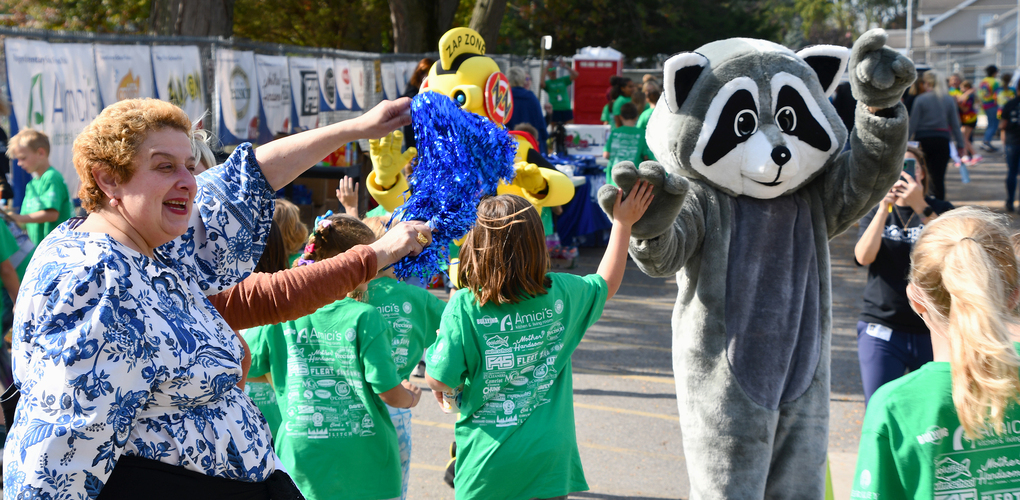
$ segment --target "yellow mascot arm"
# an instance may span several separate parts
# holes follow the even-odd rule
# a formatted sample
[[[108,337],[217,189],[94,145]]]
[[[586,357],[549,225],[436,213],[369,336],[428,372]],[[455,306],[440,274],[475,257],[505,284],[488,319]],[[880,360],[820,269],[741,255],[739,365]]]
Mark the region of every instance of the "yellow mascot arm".
[[[402,171],[403,167],[416,155],[416,148],[410,148],[401,154],[402,134],[398,129],[380,140],[370,140],[370,156],[373,168],[366,181],[366,188],[370,194],[387,212],[391,212],[405,202],[408,195],[408,183]]]
[[[516,136],[518,144],[518,149],[515,158],[515,168],[516,174],[512,184],[501,183],[497,189],[497,194],[513,194],[523,197],[537,207],[550,207],[563,205],[567,203],[573,198],[575,188],[569,177],[555,169],[542,168],[535,164],[527,161],[528,153],[532,148],[528,142]]]

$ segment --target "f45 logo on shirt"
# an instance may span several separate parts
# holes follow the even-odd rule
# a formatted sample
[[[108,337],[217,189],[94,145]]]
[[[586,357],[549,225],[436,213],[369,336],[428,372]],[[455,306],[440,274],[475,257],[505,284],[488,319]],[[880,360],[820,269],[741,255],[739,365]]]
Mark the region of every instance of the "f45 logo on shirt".
[[[504,354],[491,354],[485,356],[485,360],[486,370],[495,370],[493,369],[504,370],[514,368],[514,357],[513,353],[506,353]]]

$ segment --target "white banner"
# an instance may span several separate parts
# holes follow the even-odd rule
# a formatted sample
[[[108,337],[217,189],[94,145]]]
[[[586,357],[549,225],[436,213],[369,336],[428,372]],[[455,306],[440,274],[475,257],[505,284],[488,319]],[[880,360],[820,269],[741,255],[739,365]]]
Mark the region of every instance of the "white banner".
[[[137,45],[105,45],[95,44],[94,49],[96,70],[99,79],[98,83],[103,108],[124,99],[146,97],[155,97],[150,47]]]
[[[259,142],[266,143],[278,134],[290,132],[291,114],[291,94],[288,61],[287,56],[273,56],[258,54],[254,55],[261,106],[260,129]]]
[[[217,133],[222,144],[233,145],[258,139],[259,121],[259,97],[256,76],[254,53],[249,51],[238,51],[219,48],[215,52],[216,95],[214,101],[217,112]]]
[[[368,74],[365,69],[366,61],[360,60],[354,60],[349,63],[351,82],[353,88],[354,102],[351,110],[363,110],[367,109],[366,92],[368,84],[367,78]]]
[[[399,95],[397,89],[397,84],[395,72],[395,63],[389,63],[385,62],[381,64],[381,71],[383,87],[384,99],[389,100],[395,100]]]
[[[405,61],[397,63],[398,70],[397,75],[398,76],[397,81],[398,90],[403,96],[403,91],[406,90],[408,82],[417,66],[417,62],[411,61]]]
[[[156,94],[159,99],[166,100],[182,108],[192,121],[196,121],[207,112],[204,95],[204,87],[202,81],[202,69],[199,48],[195,46],[151,46],[153,72],[155,78]]]
[[[320,111],[326,112],[337,109],[337,97],[336,84],[337,80],[335,72],[334,63],[334,59],[318,59],[318,77],[320,93],[319,95]]]
[[[347,110],[354,109],[352,80],[349,65],[349,61],[344,59],[334,59],[334,67],[337,77],[337,85],[336,87],[338,96],[337,109]]]
[[[92,46],[88,44],[52,44],[42,41],[8,38],[5,42],[7,76],[13,107],[13,129],[32,128],[48,135],[51,146],[49,161],[63,176],[73,198],[77,192],[79,181],[72,162],[72,144],[77,135],[100,112],[100,99]]]
[[[290,57],[289,61],[293,108],[292,126],[295,132],[303,130],[318,128],[319,100],[318,63],[316,58]]]

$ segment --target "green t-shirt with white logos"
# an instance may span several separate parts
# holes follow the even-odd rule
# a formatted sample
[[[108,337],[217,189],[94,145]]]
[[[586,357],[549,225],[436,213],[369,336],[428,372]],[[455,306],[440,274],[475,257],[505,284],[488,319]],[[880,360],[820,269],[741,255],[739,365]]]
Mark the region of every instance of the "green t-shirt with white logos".
[[[365,297],[365,302],[377,308],[392,330],[392,352],[394,361],[401,379],[408,379],[421,358],[424,350],[435,342],[442,314],[446,304],[427,290],[401,282],[389,277],[381,277],[370,281]]]
[[[38,177],[30,181],[25,188],[25,192],[20,214],[25,215],[48,209],[52,209],[58,211],[58,217],[56,221],[41,223],[25,223],[25,229],[32,241],[37,245],[41,242],[43,238],[59,225],[70,218],[73,209],[70,199],[68,189],[62,176],[55,168],[50,167]]]
[[[270,372],[282,420],[274,439],[276,452],[304,496],[309,499],[337,498],[370,500],[400,497],[402,476],[396,432],[385,405],[378,396],[401,383],[391,353],[391,331],[375,307],[349,298],[323,307],[312,314],[294,321],[247,330],[245,337],[252,354],[251,378]]]
[[[1020,406],[1013,404],[1007,408],[1004,419],[1005,433],[998,435],[987,434],[976,441],[967,438],[959,422],[952,398],[952,376],[949,362],[929,362],[916,371],[883,385],[870,399],[864,420],[851,498],[880,500],[905,499],[956,499],[993,500],[1020,499]]]
[[[611,177],[612,166],[623,161],[631,161],[637,168],[647,154],[648,149],[645,138],[645,131],[633,126],[621,126],[611,131],[606,143],[605,150],[610,154],[608,164],[606,168],[607,184],[615,185]]]
[[[457,447],[455,486],[456,499],[497,498],[512,500],[554,497],[588,489],[580,462],[575,435],[570,358],[587,329],[599,319],[606,301],[608,288],[602,277],[597,275],[581,276],[549,272],[551,283],[547,293],[515,304],[498,305],[491,302],[479,307],[471,291],[461,289],[452,297],[443,314],[439,337],[426,356],[427,374],[451,387],[463,386],[460,414],[455,428]]]

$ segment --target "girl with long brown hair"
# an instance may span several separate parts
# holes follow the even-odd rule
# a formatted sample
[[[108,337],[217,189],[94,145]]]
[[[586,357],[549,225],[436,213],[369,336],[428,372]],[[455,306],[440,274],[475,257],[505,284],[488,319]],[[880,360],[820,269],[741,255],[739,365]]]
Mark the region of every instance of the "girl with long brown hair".
[[[452,297],[443,314],[438,339],[426,356],[426,381],[440,402],[454,398],[454,387],[463,387],[456,431],[457,450],[454,485],[457,499],[480,498],[566,498],[567,493],[588,490],[580,463],[574,429],[570,357],[586,331],[599,318],[606,300],[615,294],[622,280],[631,228],[647,208],[652,198],[650,185],[640,182],[625,201],[618,193],[613,213],[613,227],[608,247],[595,275],[583,276],[548,272],[550,263],[540,216],[533,206],[524,199],[510,194],[488,198],[479,203],[477,224],[468,234],[460,253],[459,282],[464,286]]]

